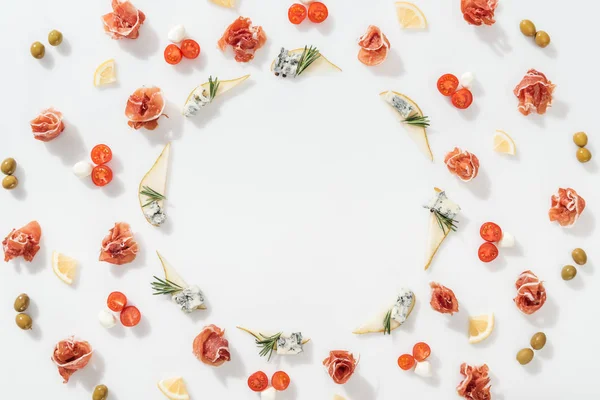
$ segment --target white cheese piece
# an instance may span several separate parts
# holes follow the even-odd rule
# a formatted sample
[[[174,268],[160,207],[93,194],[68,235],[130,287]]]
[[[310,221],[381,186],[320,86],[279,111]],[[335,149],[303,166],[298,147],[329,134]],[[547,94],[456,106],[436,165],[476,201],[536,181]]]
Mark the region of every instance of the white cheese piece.
[[[145,216],[150,220],[152,224],[156,225],[160,225],[166,221],[166,214],[162,210],[157,200],[155,200],[143,208]]]
[[[261,392],[260,397],[261,400],[275,400],[276,398],[277,391],[271,386]]]
[[[301,53],[290,53],[289,51],[282,47],[276,59],[274,64],[273,71],[276,76],[280,76],[284,78],[288,76],[295,77],[299,63],[299,61],[302,55]]]
[[[172,300],[176,303],[181,306],[181,310],[186,313],[190,313],[196,309],[199,309],[204,303],[204,297],[199,287],[195,285],[188,287],[177,293],[172,296]]]
[[[509,248],[514,247],[515,243],[515,239],[513,235],[507,232],[503,232],[503,234],[502,239],[498,242],[498,246],[502,248]]]
[[[428,204],[424,206],[426,208],[430,210],[436,210],[440,214],[450,219],[454,219],[461,209],[457,204],[448,199],[444,191],[441,191],[436,194],[436,197],[432,198]]]
[[[199,110],[207,105],[212,101],[209,97],[209,95],[205,89],[201,86],[196,88],[189,100],[188,100],[184,106],[183,111],[184,116],[189,117],[195,115]]]
[[[432,369],[431,365],[429,361],[424,361],[422,362],[416,362],[416,366],[414,370],[415,374],[419,376],[427,378],[432,376]]]
[[[84,178],[90,176],[93,168],[92,164],[86,161],[80,161],[75,164],[72,168],[73,173],[78,177],[80,178]]]
[[[459,80],[459,85],[468,89],[470,89],[472,86],[474,79],[474,74],[471,72],[467,72],[463,74]]]
[[[303,350],[302,339],[302,335],[299,331],[290,335],[282,334],[277,342],[277,354],[282,355],[295,355],[301,353]]]
[[[393,91],[388,91],[385,96],[385,101],[393,107],[401,116],[401,117],[405,119],[411,115],[415,111],[412,105],[411,105],[406,101],[392,92]]]
[[[395,304],[392,309],[391,318],[400,324],[403,324],[406,320],[410,311],[412,310],[414,302],[414,293],[407,289],[401,289],[400,293]]]
[[[106,310],[103,310],[98,314],[98,318],[101,325],[105,328],[109,329],[115,326],[117,322],[116,318],[110,311]]]
[[[179,43],[181,42],[186,38],[187,34],[184,25],[180,24],[175,26],[168,32],[168,38],[171,42],[175,43]]]

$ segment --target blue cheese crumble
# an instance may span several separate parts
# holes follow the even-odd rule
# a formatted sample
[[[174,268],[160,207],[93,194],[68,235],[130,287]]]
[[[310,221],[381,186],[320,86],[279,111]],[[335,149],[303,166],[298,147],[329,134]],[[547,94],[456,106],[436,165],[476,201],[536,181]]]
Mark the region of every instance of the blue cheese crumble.
[[[201,87],[196,88],[189,100],[185,103],[183,110],[183,115],[187,117],[191,116],[196,115],[199,110],[209,104],[211,100],[206,90],[200,86]]]
[[[301,353],[303,350],[302,339],[302,335],[300,332],[296,332],[289,335],[281,335],[277,342],[277,354],[282,355],[295,355]]]
[[[273,71],[276,76],[281,76],[284,78],[288,76],[295,77],[298,67],[300,59],[302,55],[301,53],[292,53],[282,47],[279,54],[276,59],[274,66]]]
[[[412,309],[415,299],[414,293],[411,291],[403,288],[398,296],[396,302],[393,307],[391,314],[391,318],[400,324],[403,324],[406,320],[411,309]]]
[[[166,214],[162,210],[162,209],[156,200],[151,202],[151,203],[144,207],[144,214],[151,223],[155,225],[160,225],[166,221]]]
[[[405,119],[412,115],[415,111],[414,107],[405,100],[391,91],[387,91],[385,98],[385,101],[389,104]]]
[[[188,287],[177,293],[172,296],[173,301],[180,306],[182,311],[186,313],[190,313],[196,309],[200,308],[204,303],[204,297],[199,287],[194,285]]]
[[[430,200],[428,204],[423,206],[431,211],[436,211],[441,215],[445,217],[450,219],[454,219],[461,209],[457,204],[448,199],[444,191],[441,191],[436,194],[436,197]]]

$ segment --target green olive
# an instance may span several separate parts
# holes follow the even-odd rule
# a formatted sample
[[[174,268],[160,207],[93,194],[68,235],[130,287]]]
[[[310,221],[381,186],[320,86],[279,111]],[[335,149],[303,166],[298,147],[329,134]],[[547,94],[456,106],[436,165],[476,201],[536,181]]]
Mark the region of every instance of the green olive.
[[[29,307],[30,303],[30,299],[28,295],[24,293],[22,293],[15,299],[14,303],[14,307],[15,311],[19,312],[23,312],[24,311]]]
[[[18,313],[16,317],[16,323],[21,329],[26,330],[32,329],[32,320],[30,316],[24,313]]]
[[[57,46],[61,44],[63,39],[63,36],[61,32],[56,30],[52,30],[48,35],[48,39],[49,43],[53,46]]]
[[[4,160],[3,159],[1,166],[1,171],[6,175],[11,175],[15,172],[17,165],[16,161],[12,158],[8,158]]]
[[[92,400],[106,400],[108,396],[108,388],[104,385],[97,385],[94,389],[92,397]]]
[[[18,180],[15,176],[9,175],[2,180],[2,185],[4,189],[10,190],[16,188],[18,184]]]
[[[539,46],[543,48],[547,47],[550,43],[550,36],[544,31],[537,31],[535,34],[535,43]]]
[[[586,148],[579,148],[576,153],[577,160],[582,163],[586,163],[590,161],[592,157],[592,155],[590,151]]]
[[[588,141],[588,137],[586,133],[584,132],[578,132],[573,135],[573,140],[576,145],[580,147],[583,147],[587,145]]]
[[[581,248],[577,248],[572,251],[572,257],[576,264],[581,265],[582,265],[586,264],[587,260],[587,256],[586,252],[582,249]]]
[[[536,30],[535,26],[533,22],[529,20],[522,20],[520,23],[520,29],[522,33],[526,36],[532,37],[536,34]]]
[[[541,332],[537,332],[537,333],[533,335],[530,341],[530,343],[531,347],[535,350],[539,350],[543,348],[545,346],[547,338],[546,337],[545,333]]]
[[[520,350],[517,354],[516,358],[518,362],[522,365],[525,365],[532,361],[534,354],[533,350],[529,348],[525,348]]]
[[[31,54],[34,58],[38,59],[42,59],[44,57],[45,53],[45,48],[43,44],[39,42],[35,42],[31,45],[30,50]]]
[[[567,281],[572,279],[576,276],[577,272],[576,268],[571,265],[567,265],[562,268],[561,275],[562,279]]]

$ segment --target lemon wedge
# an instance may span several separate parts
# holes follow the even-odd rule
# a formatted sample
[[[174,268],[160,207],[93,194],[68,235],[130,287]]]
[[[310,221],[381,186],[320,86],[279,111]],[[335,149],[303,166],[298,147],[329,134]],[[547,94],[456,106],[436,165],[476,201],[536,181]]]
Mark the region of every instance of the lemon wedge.
[[[54,251],[52,254],[52,269],[59,279],[68,284],[72,284],[74,279],[76,275],[77,265],[77,261],[61,253]]]
[[[175,377],[162,380],[158,382],[158,387],[164,395],[168,398],[172,400],[189,400],[190,397],[182,377]]]
[[[493,140],[494,142],[494,150],[497,152],[512,155],[516,155],[516,147],[515,143],[511,137],[505,132],[501,130],[496,130]]]
[[[425,16],[421,10],[414,4],[409,2],[395,2],[397,16],[399,21],[401,25],[404,29],[423,29],[427,28],[427,21]]]
[[[495,314],[491,313],[472,317],[469,317],[469,343],[478,343],[484,340],[489,337],[492,332],[494,328],[494,315]]]
[[[234,1],[235,0],[210,0],[211,2],[220,6],[225,7],[231,8],[235,6]]]
[[[116,82],[116,74],[115,63],[114,59],[109,59],[98,66],[94,74],[94,86],[101,86],[115,82]]]

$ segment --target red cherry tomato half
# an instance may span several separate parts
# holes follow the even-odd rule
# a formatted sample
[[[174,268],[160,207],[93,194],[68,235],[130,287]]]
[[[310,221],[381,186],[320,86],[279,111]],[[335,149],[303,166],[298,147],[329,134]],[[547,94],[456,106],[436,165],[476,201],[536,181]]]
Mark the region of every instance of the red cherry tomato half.
[[[177,64],[181,61],[182,57],[182,52],[179,47],[178,47],[174,44],[170,44],[165,48],[164,53],[164,57],[166,62],[172,65],[176,65]]]
[[[127,327],[133,327],[140,323],[141,318],[141,314],[137,307],[133,306],[126,306],[121,312],[120,316],[120,320],[123,325]]]
[[[415,365],[415,360],[413,356],[409,354],[404,354],[399,357],[397,361],[398,365],[401,369],[406,371],[412,369]]]
[[[320,23],[326,20],[328,16],[328,10],[325,4],[321,2],[314,2],[310,4],[308,11],[308,19],[314,23]]]
[[[107,305],[109,309],[115,312],[119,312],[123,310],[127,303],[127,298],[123,293],[116,291],[111,293],[110,293],[107,299]]]
[[[295,3],[289,8],[288,13],[288,17],[289,21],[293,24],[299,24],[306,19],[307,14],[307,10],[305,6],[303,4]]]
[[[452,94],[451,100],[453,105],[457,108],[462,109],[466,109],[471,105],[473,100],[473,96],[469,89],[462,88]]]
[[[268,378],[265,373],[261,371],[257,371],[251,375],[248,379],[248,385],[250,389],[256,392],[260,392],[264,390],[268,387]]]
[[[112,153],[111,148],[104,144],[99,144],[94,146],[91,152],[91,158],[94,164],[99,165],[104,164],[108,162],[112,159]]]
[[[481,226],[480,230],[480,234],[483,239],[489,242],[499,242],[502,238],[503,234],[501,228],[496,224],[492,222],[486,222]]]
[[[440,93],[445,96],[451,96],[456,90],[458,88],[459,82],[458,78],[452,74],[444,74],[438,79],[437,83],[437,87]]]
[[[289,375],[283,371],[278,371],[273,374],[273,375],[271,379],[271,383],[274,388],[278,391],[283,391],[287,389],[290,384],[291,381]]]
[[[189,59],[193,59],[197,58],[200,54],[201,50],[199,44],[195,41],[191,39],[186,39],[182,41],[181,46],[181,52],[183,56]]]
[[[492,261],[497,258],[497,257],[499,253],[497,248],[493,243],[487,242],[481,245],[478,251],[478,255],[480,260],[485,263],[491,262]]]
[[[421,362],[425,361],[430,355],[431,354],[431,350],[429,345],[423,342],[418,342],[420,343],[415,344],[413,348],[413,355],[416,361]]]
[[[91,175],[93,183],[97,186],[101,187],[106,185],[112,181],[113,177],[113,172],[108,166],[104,165],[98,165],[93,168]]]

